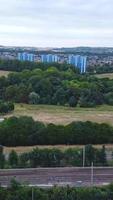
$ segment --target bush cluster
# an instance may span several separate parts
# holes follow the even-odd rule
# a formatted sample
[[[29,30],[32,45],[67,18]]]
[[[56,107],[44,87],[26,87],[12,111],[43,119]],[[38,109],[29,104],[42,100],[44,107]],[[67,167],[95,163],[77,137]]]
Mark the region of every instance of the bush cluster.
[[[10,112],[14,110],[14,104],[11,102],[6,102],[0,101],[0,113],[4,113],[2,114]]]
[[[32,188],[28,187],[21,186],[21,185],[13,180],[10,187],[8,189],[6,188],[0,188],[0,200],[10,200],[14,199],[19,200],[28,200],[32,199],[32,194],[35,194],[33,195],[34,200],[38,200],[36,199],[43,200],[83,200],[112,200],[113,198],[113,185],[111,185],[103,187],[95,188],[97,187],[91,188],[76,188],[64,187],[66,188],[60,187],[54,187],[50,189],[44,189],[34,188],[32,191]]]

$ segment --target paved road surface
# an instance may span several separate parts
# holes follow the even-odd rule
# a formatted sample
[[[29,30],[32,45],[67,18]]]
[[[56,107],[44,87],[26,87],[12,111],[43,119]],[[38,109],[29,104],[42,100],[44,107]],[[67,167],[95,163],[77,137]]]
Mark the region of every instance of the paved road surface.
[[[23,184],[32,186],[49,187],[55,185],[63,186],[67,185],[74,186],[82,186],[101,185],[106,185],[113,182],[113,168],[109,167],[104,167],[106,168],[100,167],[96,168],[94,167],[92,172],[91,168],[79,168],[71,167],[73,168],[67,167],[69,168],[45,168],[25,169],[20,169],[4,170],[0,170],[0,184],[3,186],[9,186],[11,181],[13,178]]]

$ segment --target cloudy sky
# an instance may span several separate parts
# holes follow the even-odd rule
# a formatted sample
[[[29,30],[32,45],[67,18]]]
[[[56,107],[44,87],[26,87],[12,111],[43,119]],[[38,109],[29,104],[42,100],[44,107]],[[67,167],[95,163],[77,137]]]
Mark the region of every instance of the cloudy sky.
[[[65,47],[88,46],[113,46],[113,0],[0,0],[0,45],[28,46],[45,47]]]

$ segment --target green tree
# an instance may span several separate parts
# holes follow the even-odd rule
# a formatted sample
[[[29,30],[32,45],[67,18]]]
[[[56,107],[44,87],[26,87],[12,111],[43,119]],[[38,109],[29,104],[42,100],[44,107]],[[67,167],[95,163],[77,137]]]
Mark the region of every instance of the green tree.
[[[100,160],[100,164],[101,162],[102,166],[106,166],[107,164],[106,151],[105,145],[103,145],[101,151],[100,149],[100,153],[98,154],[100,154],[99,158]]]
[[[77,103],[77,99],[73,96],[71,96],[69,100],[69,106],[72,107],[76,107]]]
[[[38,104],[40,99],[40,97],[37,93],[33,92],[32,91],[29,95],[29,103],[32,104]]]
[[[0,145],[0,168],[3,169],[5,165],[5,157],[3,153],[3,146]]]
[[[18,155],[17,154],[13,149],[9,155],[9,163],[12,168],[18,167]]]
[[[95,158],[95,150],[91,144],[88,145],[86,145],[85,148],[85,162],[86,166],[91,166],[92,162],[96,161],[94,160]]]

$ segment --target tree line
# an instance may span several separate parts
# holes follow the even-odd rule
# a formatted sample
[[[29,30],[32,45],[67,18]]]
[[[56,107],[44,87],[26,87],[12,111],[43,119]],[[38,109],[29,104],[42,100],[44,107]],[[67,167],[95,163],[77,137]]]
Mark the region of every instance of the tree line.
[[[112,144],[113,142],[113,127],[109,125],[104,123],[100,124],[91,122],[90,121],[84,122],[73,122],[67,125],[65,125],[45,124],[41,122],[35,121],[30,117],[23,116],[21,117],[11,117],[7,119],[0,123],[0,144],[4,146],[22,146],[43,145],[53,145],[64,144],[68,145],[85,144],[83,145],[90,144]]]
[[[8,157],[9,158],[6,158],[3,152],[3,148],[1,146],[0,157],[0,168],[28,168],[47,167],[70,167],[74,166],[79,167],[83,166],[83,149],[77,148],[69,148],[65,150],[61,150],[57,148],[51,148],[53,149],[45,148],[41,149],[37,148],[35,148],[31,151],[26,153],[23,153],[19,155],[13,150],[10,153]],[[92,161],[94,164],[94,166],[107,166],[108,164],[106,156],[106,151],[105,146],[99,149],[94,148],[92,145],[86,145],[85,148],[85,166],[91,166]]]
[[[76,188],[74,187],[70,188],[69,186],[62,188],[64,187],[58,187],[56,186],[52,188],[48,189],[42,189],[35,187],[33,189],[29,187],[20,185],[19,183],[14,180],[13,179],[9,188],[4,188],[0,187],[0,200],[10,200],[14,199],[19,200],[31,200],[32,198],[32,194],[34,194],[33,196],[34,200],[38,200],[36,199],[43,200],[83,200],[109,200],[107,199],[112,200],[113,198],[113,186],[112,184],[108,186],[100,187],[82,188]]]
[[[3,59],[5,60],[1,59],[3,60],[0,59],[0,70],[10,71],[19,72],[23,71],[24,70],[28,70],[39,69],[46,70],[50,67],[54,66],[60,71],[65,71],[69,69],[70,68],[74,71],[79,72],[78,69],[76,69],[71,65],[64,63],[65,64],[53,63],[41,63],[41,62],[39,63],[26,61],[12,60],[7,60]]]

